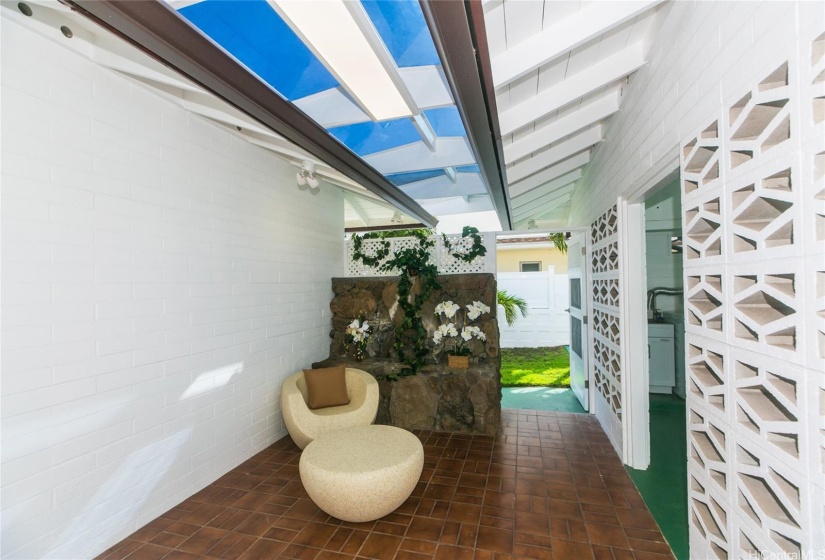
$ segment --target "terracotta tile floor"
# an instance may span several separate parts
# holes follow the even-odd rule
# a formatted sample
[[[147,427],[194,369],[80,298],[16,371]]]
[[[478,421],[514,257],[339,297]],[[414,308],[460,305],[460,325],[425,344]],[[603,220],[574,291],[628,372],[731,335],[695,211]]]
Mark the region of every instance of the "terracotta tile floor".
[[[491,559],[528,558],[566,560],[646,560],[672,558],[671,551],[597,421],[592,415],[519,410],[504,410],[501,433],[497,437],[417,432],[424,445],[425,462],[421,480],[410,498],[395,512],[377,521],[360,524],[342,522],[321,512],[306,495],[298,475],[299,450],[287,436],[102,554],[99,559],[116,560],[223,558],[262,559],[285,558],[308,559]]]

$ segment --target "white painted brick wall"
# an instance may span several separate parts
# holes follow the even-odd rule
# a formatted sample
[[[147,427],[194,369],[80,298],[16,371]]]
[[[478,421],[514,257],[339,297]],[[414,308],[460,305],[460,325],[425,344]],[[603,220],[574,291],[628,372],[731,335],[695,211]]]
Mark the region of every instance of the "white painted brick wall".
[[[339,190],[326,186],[317,197],[296,189],[293,168],[266,151],[243,142],[221,128],[188,113],[122,77],[101,68],[3,17],[2,22],[2,557],[7,558],[90,558],[285,434],[278,405],[281,379],[328,353],[330,277],[343,274],[343,203]]]
[[[657,24],[661,26],[647,54],[648,63],[634,74],[625,89],[620,112],[612,117],[605,133],[606,141],[596,147],[582,182],[585,187],[575,190],[570,213],[570,225],[582,226],[590,224],[622,195],[626,196],[654,183],[678,167],[678,146],[681,141],[703,123],[713,119],[722,107],[734,104],[754,81],[758,81],[785,61],[799,56],[801,26],[816,27],[825,17],[820,2],[679,2],[666,4]],[[663,168],[660,177],[656,172],[665,161],[673,164]]]

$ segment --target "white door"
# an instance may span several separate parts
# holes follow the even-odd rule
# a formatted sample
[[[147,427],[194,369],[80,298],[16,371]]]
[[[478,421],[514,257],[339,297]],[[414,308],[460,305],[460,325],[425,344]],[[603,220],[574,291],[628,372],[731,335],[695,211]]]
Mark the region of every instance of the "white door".
[[[588,387],[589,389],[587,354],[586,277],[587,264],[586,259],[584,234],[579,233],[572,236],[568,244],[568,270],[570,286],[569,292],[570,338],[570,374],[571,388],[585,410],[589,410]]]

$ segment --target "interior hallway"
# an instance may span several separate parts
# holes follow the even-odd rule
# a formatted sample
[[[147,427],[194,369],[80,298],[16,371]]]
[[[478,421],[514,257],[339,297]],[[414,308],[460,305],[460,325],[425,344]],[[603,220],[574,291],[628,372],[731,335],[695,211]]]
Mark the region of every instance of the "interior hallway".
[[[298,477],[299,450],[287,436],[102,554],[100,560],[130,559],[261,558],[343,559],[347,558],[450,559],[486,559],[529,558],[565,560],[648,560],[672,558],[669,547],[597,421],[592,415],[518,410],[502,410],[502,431],[497,437],[427,432],[416,432],[424,444],[425,462],[421,480],[410,498],[395,512],[375,522],[359,524],[341,522],[320,511],[308,498]]]

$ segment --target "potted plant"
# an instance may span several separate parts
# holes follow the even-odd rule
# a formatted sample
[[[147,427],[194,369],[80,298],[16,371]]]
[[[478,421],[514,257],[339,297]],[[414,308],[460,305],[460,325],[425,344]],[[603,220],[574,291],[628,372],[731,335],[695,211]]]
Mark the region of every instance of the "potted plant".
[[[440,325],[434,332],[432,340],[436,345],[447,339],[453,338],[453,348],[448,353],[448,367],[464,369],[468,368],[471,351],[467,345],[474,337],[486,341],[486,335],[479,327],[470,324],[483,314],[489,312],[490,308],[478,300],[466,306],[466,311],[462,312],[460,306],[451,301],[445,301],[435,306],[435,315],[439,317]]]
[[[354,352],[354,358],[360,362],[366,357],[366,350],[367,340],[370,335],[370,327],[363,313],[348,325],[345,332],[345,342],[347,346],[352,348]]]

